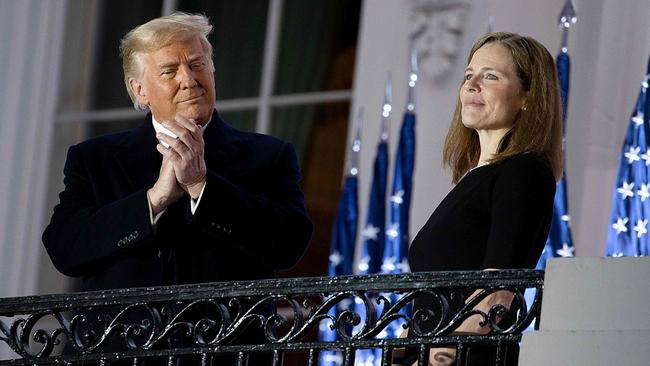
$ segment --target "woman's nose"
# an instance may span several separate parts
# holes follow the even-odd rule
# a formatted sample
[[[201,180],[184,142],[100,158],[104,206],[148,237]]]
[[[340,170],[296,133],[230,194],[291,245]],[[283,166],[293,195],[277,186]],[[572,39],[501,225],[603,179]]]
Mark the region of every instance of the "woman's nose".
[[[463,87],[466,91],[469,91],[476,92],[480,90],[478,83],[478,80],[476,76],[473,76],[469,79],[465,80]]]

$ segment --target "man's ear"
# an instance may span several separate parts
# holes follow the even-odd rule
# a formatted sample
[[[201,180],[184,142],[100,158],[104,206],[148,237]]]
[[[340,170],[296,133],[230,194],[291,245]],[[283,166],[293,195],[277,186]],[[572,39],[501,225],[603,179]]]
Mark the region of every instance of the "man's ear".
[[[142,84],[142,83],[134,78],[130,77],[128,81],[129,82],[129,86],[133,94],[137,100],[139,104],[146,106],[150,105],[149,104],[148,97],[147,99],[146,92]]]

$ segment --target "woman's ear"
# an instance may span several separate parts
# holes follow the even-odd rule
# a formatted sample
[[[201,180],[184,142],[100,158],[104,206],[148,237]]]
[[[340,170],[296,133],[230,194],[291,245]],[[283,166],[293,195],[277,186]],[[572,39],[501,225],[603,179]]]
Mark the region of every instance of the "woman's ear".
[[[521,99],[521,105],[520,109],[525,112],[528,108],[528,91],[524,91],[522,96]]]

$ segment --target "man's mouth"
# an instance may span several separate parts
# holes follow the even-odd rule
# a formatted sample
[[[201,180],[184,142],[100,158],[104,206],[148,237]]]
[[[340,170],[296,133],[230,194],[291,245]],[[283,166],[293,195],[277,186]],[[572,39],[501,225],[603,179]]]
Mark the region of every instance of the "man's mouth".
[[[198,95],[187,98],[181,101],[180,103],[186,103],[196,101],[200,99],[203,95],[201,94],[202,95]]]

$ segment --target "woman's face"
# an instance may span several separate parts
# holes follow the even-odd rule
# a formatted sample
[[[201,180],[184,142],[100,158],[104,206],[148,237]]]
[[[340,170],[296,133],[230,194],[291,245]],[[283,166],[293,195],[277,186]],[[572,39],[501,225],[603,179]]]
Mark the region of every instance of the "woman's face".
[[[488,43],[479,48],[473,55],[470,62],[465,71],[463,84],[460,90],[460,98],[462,109],[462,122],[466,127],[477,130],[509,130],[512,126],[518,113],[526,103],[526,92],[522,90],[521,83],[516,73],[512,58],[507,48],[498,43]]]

